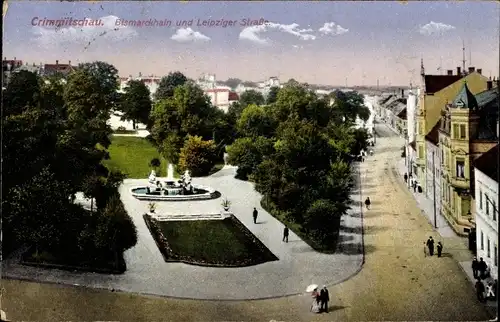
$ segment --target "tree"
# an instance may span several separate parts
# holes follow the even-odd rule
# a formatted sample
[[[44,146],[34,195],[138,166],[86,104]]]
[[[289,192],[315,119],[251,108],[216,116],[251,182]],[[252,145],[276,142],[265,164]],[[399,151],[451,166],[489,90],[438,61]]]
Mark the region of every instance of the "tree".
[[[243,111],[240,117],[237,122],[237,130],[242,136],[251,137],[263,136],[268,137],[272,137],[275,129],[274,121],[263,106],[252,105],[247,106]]]
[[[96,61],[89,63],[83,63],[79,65],[77,70],[84,71],[88,73],[94,77],[100,85],[101,90],[100,93],[104,95],[105,105],[110,109],[116,109],[118,102],[118,90],[120,86],[119,80],[118,71],[114,66],[108,63],[101,61]]]
[[[228,78],[225,82],[226,86],[231,87],[229,88],[235,89],[238,85],[242,83],[241,79],[237,78]]]
[[[276,102],[278,93],[279,93],[280,88],[276,86],[272,86],[274,87],[271,87],[267,96],[266,100],[266,104],[272,104]]]
[[[215,164],[217,157],[216,147],[213,140],[205,141],[199,136],[188,136],[183,148],[181,149],[178,166],[180,171],[190,170],[193,176],[203,176],[208,174]]]
[[[236,124],[236,121],[239,119],[242,112],[244,108],[239,102],[234,102],[229,106],[227,114],[230,116],[231,120],[233,120],[234,124]]]
[[[166,76],[161,79],[158,87],[155,93],[155,99],[156,101],[172,97],[174,93],[175,88],[184,85],[188,80],[186,76],[179,71],[175,71],[170,73]]]
[[[151,122],[149,117],[151,111],[152,103],[150,95],[150,91],[143,81],[137,80],[130,80],[127,85],[124,92],[121,102],[121,109],[124,113],[121,119],[128,120],[132,120],[133,124],[134,130],[136,126],[136,121],[147,125]]]
[[[214,130],[214,115],[216,115],[216,108],[212,106],[204,92],[198,86],[191,82],[187,83],[176,88],[174,96],[155,103],[151,114],[152,125],[151,130],[151,134],[164,157],[172,163],[177,163],[179,150],[183,145],[187,135],[200,136],[205,140],[213,138]]]
[[[234,165],[238,166],[237,173],[237,177],[243,180],[247,180],[249,176],[255,172],[266,156],[270,155],[273,151],[273,140],[260,136],[255,137],[246,137],[238,139],[231,145],[227,147],[228,159],[228,163]]]
[[[39,102],[40,94],[40,81],[37,75],[31,72],[22,70],[16,73],[14,73],[3,94],[3,113],[4,117],[14,114],[21,114],[26,108],[35,106]]]
[[[247,90],[240,95],[240,99],[239,102],[241,106],[245,107],[251,104],[260,105],[264,105],[265,101],[263,94],[255,90]]]
[[[337,237],[340,227],[341,217],[344,211],[337,208],[342,206],[342,204],[332,202],[326,199],[319,199],[313,202],[304,214],[304,225],[314,239],[324,245],[333,245]]]

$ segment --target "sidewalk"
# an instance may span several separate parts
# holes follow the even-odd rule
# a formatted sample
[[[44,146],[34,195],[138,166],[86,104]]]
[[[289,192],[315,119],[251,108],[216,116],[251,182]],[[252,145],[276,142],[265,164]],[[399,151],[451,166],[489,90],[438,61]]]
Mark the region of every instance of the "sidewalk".
[[[408,188],[410,192],[413,196],[422,212],[428,219],[429,222],[434,226],[434,205],[432,200],[428,199],[424,193],[413,192],[413,189]],[[457,235],[448,223],[442,214],[438,213],[436,216],[437,222],[437,232],[443,237],[457,237]],[[406,171],[405,159],[401,158],[395,165],[397,172],[402,181],[404,182],[403,176]]]
[[[472,268],[472,261],[466,261],[464,262],[459,262],[460,266],[473,286],[474,288],[476,280],[474,278]],[[488,300],[485,305],[488,307],[497,309],[498,307],[498,302],[495,300]],[[486,284],[485,282],[485,286],[486,288]]]

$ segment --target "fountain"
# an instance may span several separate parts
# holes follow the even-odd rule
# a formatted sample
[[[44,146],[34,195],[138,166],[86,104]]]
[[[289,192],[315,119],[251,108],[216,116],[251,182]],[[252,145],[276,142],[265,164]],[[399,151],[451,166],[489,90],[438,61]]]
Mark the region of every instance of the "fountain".
[[[172,164],[169,164],[167,168],[167,178],[157,178],[154,170],[152,170],[148,178],[149,185],[145,186],[135,187],[130,190],[134,197],[140,200],[170,201],[193,200],[203,200],[216,198],[219,196],[214,189],[209,187],[193,184],[191,183],[192,179],[188,170],[187,169],[180,179],[174,178],[174,168]]]

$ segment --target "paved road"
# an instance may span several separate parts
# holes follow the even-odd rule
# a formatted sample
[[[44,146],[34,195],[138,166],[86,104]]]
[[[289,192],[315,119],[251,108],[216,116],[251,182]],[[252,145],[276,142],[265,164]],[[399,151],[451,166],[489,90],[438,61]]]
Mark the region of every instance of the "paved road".
[[[394,172],[394,164],[400,157],[400,147],[403,143],[401,138],[393,137],[377,124],[377,132],[389,134],[378,139],[375,154],[362,165],[366,191],[373,201],[373,207],[364,215],[366,261],[361,272],[345,282],[330,288],[332,310],[330,314],[314,315],[308,312],[310,301],[309,296],[296,296],[270,300],[233,302],[217,301],[197,301],[155,298],[129,294],[44,284],[14,281],[2,281],[6,292],[2,304],[9,317],[15,320],[99,320],[142,321],[265,321],[273,320],[286,321],[315,321],[434,320],[475,321],[486,320],[490,317],[482,306],[476,301],[473,288],[461,270],[457,261],[463,261],[470,257],[462,239],[451,238],[443,239],[446,248],[444,258],[424,257],[423,242],[430,235],[441,240],[418,208],[416,203]]]

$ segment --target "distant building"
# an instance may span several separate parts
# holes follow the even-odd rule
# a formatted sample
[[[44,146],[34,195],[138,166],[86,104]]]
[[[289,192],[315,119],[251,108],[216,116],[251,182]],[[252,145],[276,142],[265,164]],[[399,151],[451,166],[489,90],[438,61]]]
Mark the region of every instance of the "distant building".
[[[435,198],[436,209],[436,213],[441,213],[441,172],[442,164],[441,151],[439,145],[439,130],[441,123],[440,120],[425,137],[426,143],[427,158],[426,175],[426,186],[424,190],[428,198],[433,202]]]
[[[137,77],[132,77],[132,74],[128,77],[121,77],[120,80],[120,85],[119,92],[123,92],[128,85],[129,80],[139,80],[143,82],[148,88],[150,92],[152,98],[157,90],[161,79],[161,77],[153,76],[154,75],[148,76],[143,76],[140,72]]]
[[[497,164],[499,156],[499,146],[497,145],[477,159],[474,163],[475,209],[476,233],[476,246],[477,258],[482,257],[489,267],[492,278],[497,279],[498,275],[498,219],[499,192],[498,187],[498,169]]]
[[[77,68],[77,66],[72,66],[70,61],[66,64],[60,64],[58,60],[56,60],[55,64],[44,64],[40,72],[44,76],[50,76],[58,74],[65,76],[67,76],[69,73]]]
[[[229,107],[233,102],[237,102],[239,99],[239,95],[235,92],[231,91],[230,89],[224,88],[217,88],[213,89],[208,89],[204,90],[205,94],[209,97],[211,102],[213,106],[215,106],[219,108],[225,112],[227,112]]]

